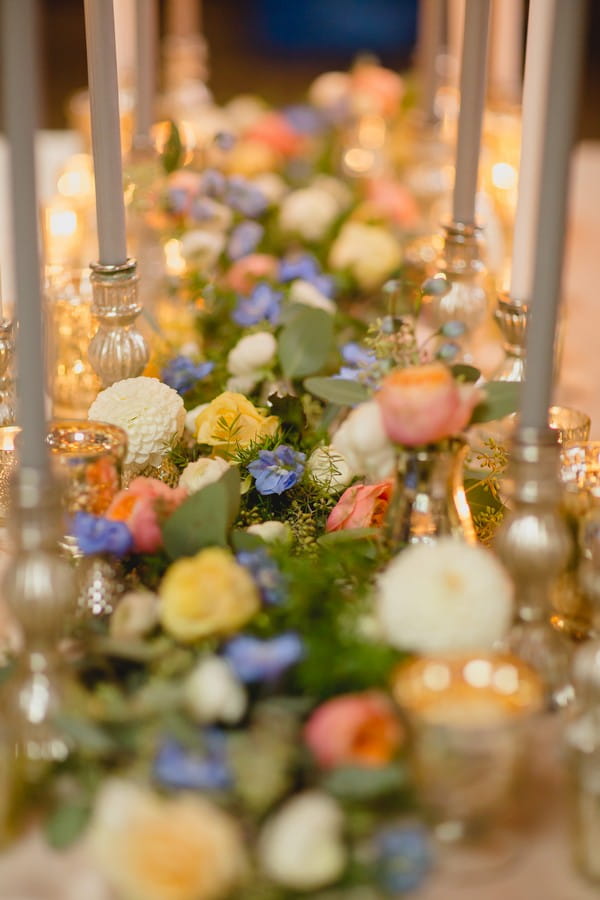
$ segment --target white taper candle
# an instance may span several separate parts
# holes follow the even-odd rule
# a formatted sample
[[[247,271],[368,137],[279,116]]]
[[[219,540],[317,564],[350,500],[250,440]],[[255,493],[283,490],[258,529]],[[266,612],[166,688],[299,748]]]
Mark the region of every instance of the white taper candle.
[[[158,11],[157,0],[136,0],[137,63],[136,68],[136,114],[135,141],[149,141],[150,130],[154,121],[154,106],[156,82],[157,49],[158,31]]]

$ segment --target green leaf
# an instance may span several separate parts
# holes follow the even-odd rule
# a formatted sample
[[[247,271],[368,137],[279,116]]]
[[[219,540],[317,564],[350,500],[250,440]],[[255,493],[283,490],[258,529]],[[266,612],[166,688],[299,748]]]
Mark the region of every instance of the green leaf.
[[[230,537],[232,548],[236,553],[243,552],[249,552],[266,547],[266,543],[259,535],[253,534],[243,530],[236,530],[231,533]]]
[[[480,370],[475,367],[465,364],[459,364],[461,363],[451,366],[451,372],[456,380],[468,383],[476,383],[479,379],[481,375]]]
[[[64,849],[74,842],[80,835],[88,823],[91,813],[91,805],[86,801],[80,799],[70,803],[65,803],[57,808],[45,822],[44,830],[49,844],[56,849]]]
[[[484,401],[476,407],[471,420],[471,424],[475,424],[498,420],[515,412],[518,406],[520,384],[513,382],[492,382],[485,383],[484,389],[486,395]]]
[[[63,713],[56,715],[56,723],[62,733],[74,742],[79,752],[85,755],[102,755],[115,751],[115,746],[112,740],[103,730],[88,719],[79,718],[75,716]]]
[[[396,764],[378,768],[362,767],[342,767],[335,770],[326,778],[324,786],[329,792],[342,799],[363,801],[384,796],[405,787],[407,782],[406,772],[402,768],[400,764]]]
[[[306,418],[300,398],[290,394],[283,396],[273,392],[267,399],[270,413],[278,417],[284,428],[288,428],[301,433],[306,427]]]
[[[171,515],[162,528],[165,549],[171,559],[177,559],[183,556],[192,556],[206,546],[227,546],[227,530],[230,519],[230,505],[231,483],[227,481],[228,472],[224,477],[193,494]]]
[[[304,381],[304,388],[321,399],[339,406],[351,406],[369,399],[369,391],[363,384],[347,379],[340,379],[328,377],[311,377]]]
[[[318,539],[318,543],[322,546],[338,545],[351,542],[368,539],[376,539],[381,533],[381,529],[376,527],[363,527],[332,532],[321,535]]]
[[[228,527],[231,528],[239,513],[241,490],[241,481],[239,468],[236,466],[230,466],[230,468],[223,474],[219,480],[225,487],[227,492],[227,501],[228,505],[227,516]]]
[[[320,370],[326,362],[332,347],[333,339],[333,317],[323,310],[305,306],[301,306],[290,318],[279,334],[278,345],[278,354],[284,374],[289,378],[310,375]]]
[[[183,150],[183,146],[178,128],[172,120],[169,124],[170,128],[168,137],[164,145],[161,157],[163,167],[166,173],[169,174],[174,171],[180,166]]]

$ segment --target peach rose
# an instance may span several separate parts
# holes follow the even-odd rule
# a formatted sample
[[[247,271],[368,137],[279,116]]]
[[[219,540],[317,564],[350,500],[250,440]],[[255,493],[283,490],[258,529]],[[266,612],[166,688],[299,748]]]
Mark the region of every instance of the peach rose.
[[[127,489],[119,492],[114,498],[105,514],[106,518],[125,522],[133,536],[133,551],[143,553],[154,553],[161,547],[163,542],[160,521],[171,514],[189,496],[185,488],[172,488],[157,479],[144,477],[138,477],[133,480]]]
[[[326,525],[326,531],[328,532],[381,525],[392,493],[393,481],[389,479],[372,485],[356,484],[346,489],[329,515]]]
[[[473,410],[481,398],[481,391],[473,385],[456,382],[448,368],[440,362],[430,364],[396,369],[385,378],[375,398],[381,409],[385,429],[390,439],[405,446],[417,446],[436,442],[460,432],[468,424]]]
[[[401,744],[403,737],[403,730],[386,696],[376,691],[343,695],[328,701],[317,708],[304,727],[304,739],[320,766],[326,769],[347,765],[371,767],[381,766],[389,762]]]
[[[299,155],[306,142],[302,135],[297,133],[280,113],[272,111],[267,113],[253,123],[244,136],[250,139],[263,142],[280,154],[285,157]]]
[[[392,179],[380,178],[368,181],[366,188],[367,203],[370,210],[388,220],[403,227],[413,226],[417,220],[418,210],[415,199],[405,185]]]
[[[216,452],[227,453],[239,446],[244,447],[267,436],[272,436],[278,428],[279,420],[275,415],[267,417],[252,404],[243,394],[227,391],[221,394],[203,408],[197,416],[195,422],[197,441],[214,447]]]
[[[274,256],[267,254],[254,253],[241,258],[231,266],[225,277],[226,286],[239,293],[246,295],[250,294],[258,280],[274,278],[277,272],[278,262]]]
[[[404,83],[402,78],[393,71],[372,63],[359,63],[354,69],[351,76],[352,93],[358,105],[360,111],[378,113],[384,116],[393,116],[399,112],[399,108],[404,92]]]

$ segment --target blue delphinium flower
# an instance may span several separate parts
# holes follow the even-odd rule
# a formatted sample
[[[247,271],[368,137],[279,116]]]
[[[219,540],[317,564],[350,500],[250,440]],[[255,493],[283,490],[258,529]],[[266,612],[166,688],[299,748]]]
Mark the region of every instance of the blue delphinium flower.
[[[231,176],[228,180],[226,195],[226,201],[231,208],[245,216],[251,218],[255,218],[261,215],[268,207],[268,201],[264,193],[244,178],[240,176]]]
[[[168,200],[170,209],[177,214],[185,213],[188,209],[190,204],[190,195],[187,189],[179,187],[173,187],[168,189]]]
[[[440,330],[444,336],[453,339],[459,338],[464,335],[466,331],[466,327],[465,323],[458,320],[452,320],[445,323]]]
[[[224,649],[223,654],[240,680],[245,683],[252,683],[275,680],[304,656],[304,649],[302,641],[295,632],[288,632],[271,639],[264,640],[248,635],[240,635],[228,642]]]
[[[257,324],[264,321],[268,321],[272,324],[278,324],[282,294],[265,282],[259,282],[248,297],[240,297],[231,317],[238,324],[245,327]]]
[[[71,531],[77,542],[79,548],[84,555],[103,553],[110,553],[119,557],[123,556],[131,550],[133,542],[132,534],[124,522],[112,520],[80,511],[74,514],[71,524]]]
[[[194,363],[193,360],[186,356],[180,355],[171,360],[161,373],[161,380],[182,395],[193,388],[196,383],[204,378],[213,370],[214,366],[213,362]]]
[[[368,367],[372,365],[376,362],[376,356],[375,352],[367,349],[357,342],[348,342],[341,347],[341,354],[343,359],[349,366],[362,367]]]
[[[324,130],[326,123],[322,113],[315,108],[307,104],[295,104],[283,108],[282,113],[284,117],[294,130],[301,134],[314,135],[321,133]]]
[[[397,825],[382,829],[375,835],[374,842],[376,857],[377,876],[383,888],[392,895],[412,891],[419,887],[432,865],[432,857],[426,830],[420,825]]]
[[[227,185],[227,180],[225,175],[218,170],[209,168],[204,170],[200,177],[201,191],[208,197],[215,199],[220,199],[225,193]]]
[[[244,221],[236,226],[232,231],[227,244],[227,252],[231,260],[237,260],[253,252],[263,236],[264,232],[263,226],[256,222],[252,221]]]
[[[263,602],[267,605],[278,605],[284,598],[285,582],[280,569],[263,548],[257,550],[240,552],[236,556],[238,563],[248,569],[260,591]]]
[[[188,749],[174,739],[168,738],[162,743],[155,757],[153,765],[153,773],[156,780],[166,787],[187,790],[220,790],[230,786],[232,779],[226,756],[226,735],[217,728],[205,729],[202,733],[199,752],[195,752]]]
[[[281,444],[274,451],[261,450],[257,458],[246,467],[255,478],[255,485],[258,492],[263,495],[280,494],[294,486],[300,479],[304,473],[306,454],[294,450],[287,445]]]
[[[281,260],[279,270],[279,280],[283,283],[285,283],[300,279],[312,282],[312,279],[320,274],[320,267],[315,257],[311,254],[303,254],[286,259]]]

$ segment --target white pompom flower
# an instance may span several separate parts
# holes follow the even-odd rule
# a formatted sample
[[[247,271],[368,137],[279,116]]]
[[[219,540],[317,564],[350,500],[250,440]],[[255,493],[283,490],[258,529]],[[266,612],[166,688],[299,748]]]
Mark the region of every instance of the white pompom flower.
[[[182,436],[185,419],[185,411],[182,398],[176,391],[154,378],[140,376],[117,382],[100,392],[90,407],[88,413],[88,419],[106,422],[119,426],[126,431],[128,443],[126,465],[136,468],[159,465],[173,439]]]
[[[376,481],[384,479],[393,474],[396,463],[396,451],[385,430],[380,405],[374,401],[368,401],[355,407],[337,430],[331,442],[331,447],[343,456],[355,475],[364,475]]]
[[[504,637],[511,623],[513,608],[513,586],[505,570],[490,551],[480,546],[469,545],[456,538],[447,537],[430,544],[413,545],[400,553],[388,566],[379,578],[376,602],[378,619],[384,639],[396,648],[426,654],[486,650]]]
[[[317,447],[312,453],[307,462],[306,470],[312,480],[331,494],[336,494],[348,486],[354,476],[352,469],[343,455],[337,450],[331,447]]]
[[[228,354],[227,361],[228,371],[235,376],[243,376],[252,374],[269,366],[274,359],[277,349],[277,343],[273,333],[263,331],[247,335],[241,338]]]

